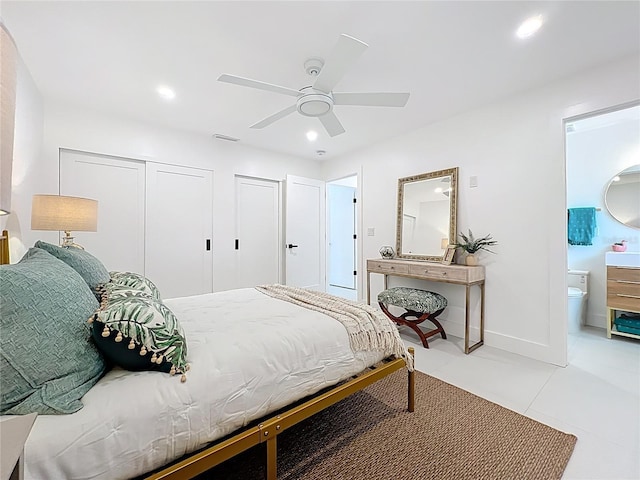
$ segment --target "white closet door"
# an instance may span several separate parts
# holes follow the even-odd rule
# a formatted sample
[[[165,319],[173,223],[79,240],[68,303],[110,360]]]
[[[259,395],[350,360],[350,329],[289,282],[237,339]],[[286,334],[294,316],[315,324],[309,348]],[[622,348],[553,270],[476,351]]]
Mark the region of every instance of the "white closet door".
[[[153,163],[149,162],[147,166],[147,220],[145,244],[145,264],[146,276],[156,284],[164,298],[168,298],[213,292],[213,262],[212,247],[213,205],[213,171]]]
[[[98,201],[98,232],[72,232],[76,242],[84,247],[90,253],[99,258],[110,271],[130,271],[144,274],[145,196],[145,163],[138,161],[69,150],[60,150],[60,194],[94,199]]]
[[[263,284],[280,283],[281,240],[281,225],[279,183],[280,182],[239,176],[236,176],[236,243],[235,247],[236,259],[236,288],[250,287]]]

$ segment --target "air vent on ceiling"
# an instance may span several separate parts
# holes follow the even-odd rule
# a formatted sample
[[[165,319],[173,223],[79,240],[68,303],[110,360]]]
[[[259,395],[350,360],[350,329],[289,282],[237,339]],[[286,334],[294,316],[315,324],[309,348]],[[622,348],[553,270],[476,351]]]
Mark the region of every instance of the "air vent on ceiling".
[[[213,134],[213,136],[215,139],[228,141],[233,142],[237,142],[240,140],[237,138],[221,134]]]

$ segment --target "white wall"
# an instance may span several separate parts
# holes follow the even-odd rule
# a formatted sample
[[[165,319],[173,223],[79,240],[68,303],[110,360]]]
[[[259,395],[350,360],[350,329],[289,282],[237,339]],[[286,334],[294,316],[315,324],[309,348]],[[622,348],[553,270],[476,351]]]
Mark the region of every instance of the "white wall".
[[[25,196],[24,200],[14,198],[16,224],[10,225],[11,234],[22,240],[13,250],[12,257],[16,261],[38,238],[57,243],[57,235],[53,232],[31,231],[29,227],[31,202],[30,196],[34,193],[58,193],[59,149],[64,148],[121,157],[209,169],[214,170],[214,232],[213,241],[214,263],[214,291],[234,288],[235,254],[234,246],[235,228],[234,175],[238,174],[281,181],[289,174],[319,178],[321,168],[317,162],[295,158],[246,147],[241,144],[226,143],[205,135],[201,135],[163,128],[53,103],[45,102],[43,127],[28,132],[30,137],[37,140],[44,137],[41,151],[32,157],[30,165],[24,165],[22,159],[16,158],[14,165],[14,178],[21,170],[29,187],[21,190],[19,184],[14,185],[15,195]],[[172,228],[167,218],[167,229]]]
[[[496,255],[482,254],[479,261],[486,266],[486,344],[560,365],[566,364],[567,296],[566,202],[563,119],[640,98],[640,70],[637,57],[631,57],[511,98],[425,127],[356,153],[328,161],[323,166],[325,178],[333,178],[362,169],[361,202],[363,229],[375,228],[375,236],[362,235],[361,262],[368,258],[377,258],[380,245],[394,245],[395,231],[397,178],[459,166],[458,231],[465,231],[469,228],[477,235],[491,234],[500,244],[495,247]],[[431,283],[421,285],[445,294],[451,304],[443,316],[446,330],[456,336],[462,336],[464,289]],[[381,276],[373,275],[372,299],[382,288]],[[478,176],[478,188],[469,188],[469,176]],[[359,278],[363,285],[366,274]]]
[[[567,134],[566,144],[567,154],[567,207],[594,207],[602,209],[596,215],[598,229],[592,246],[568,246],[568,267],[572,269],[590,271],[589,293],[586,321],[588,325],[606,328],[606,269],[604,261],[605,252],[611,250],[611,245],[624,239],[628,242],[628,251],[640,251],[640,231],[622,224],[614,219],[607,211],[604,200],[605,190],[610,180],[623,169],[640,163],[640,118],[585,130],[580,130],[580,122],[574,122],[578,131]],[[637,215],[640,210],[640,204],[633,206]]]

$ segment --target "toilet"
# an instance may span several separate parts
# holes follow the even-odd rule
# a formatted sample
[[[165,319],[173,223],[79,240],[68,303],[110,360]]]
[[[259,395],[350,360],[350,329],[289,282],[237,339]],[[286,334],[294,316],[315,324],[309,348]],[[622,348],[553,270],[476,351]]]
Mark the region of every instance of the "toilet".
[[[578,333],[582,325],[586,324],[586,307],[588,296],[588,286],[589,272],[578,270],[568,270],[568,333]]]

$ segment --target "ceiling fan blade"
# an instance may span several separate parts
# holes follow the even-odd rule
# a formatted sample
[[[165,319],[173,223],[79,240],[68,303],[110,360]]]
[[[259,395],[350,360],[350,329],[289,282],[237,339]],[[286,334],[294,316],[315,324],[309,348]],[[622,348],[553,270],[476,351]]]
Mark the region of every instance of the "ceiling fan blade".
[[[334,113],[331,111],[326,114],[318,117],[320,121],[326,130],[328,134],[332,137],[336,136],[345,132],[345,130],[340,122]]]
[[[289,88],[267,83],[233,75],[223,74],[218,77],[218,81],[264,90],[296,97],[300,96],[301,92]]]
[[[250,127],[251,128],[261,129],[292,113],[296,111],[296,106],[295,104],[291,106],[266,118]]]
[[[329,93],[342,78],[346,72],[356,60],[369,46],[361,41],[342,33],[339,38],[337,43],[321,70],[313,86],[314,89]]]
[[[410,93],[334,93],[332,94],[335,105],[346,105],[369,106],[392,107],[404,107],[409,99]]]

